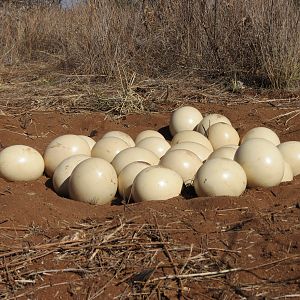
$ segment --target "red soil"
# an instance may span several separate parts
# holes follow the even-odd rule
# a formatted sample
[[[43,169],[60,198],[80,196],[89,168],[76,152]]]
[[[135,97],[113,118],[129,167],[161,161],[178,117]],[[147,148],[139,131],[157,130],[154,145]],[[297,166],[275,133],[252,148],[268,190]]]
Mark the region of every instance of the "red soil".
[[[22,248],[27,249],[59,240],[73,232],[70,228],[79,224],[95,222],[102,224],[110,220],[116,223],[121,219],[126,221],[134,217],[133,224],[151,224],[160,228],[169,228],[163,237],[175,245],[193,246],[192,256],[208,251],[211,255],[210,263],[214,262],[217,271],[238,268],[244,269],[219,276],[209,276],[182,279],[181,284],[175,280],[163,280],[150,296],[151,299],[281,299],[288,295],[300,298],[300,180],[299,175],[290,183],[285,183],[271,189],[249,189],[240,197],[197,198],[192,193],[170,200],[135,204],[94,206],[59,197],[52,189],[50,180],[44,176],[37,181],[25,183],[0,181],[0,294],[9,299],[19,296],[25,299],[112,299],[122,294],[118,299],[146,299],[150,294],[137,292],[125,278],[143,270],[155,267],[159,260],[170,263],[172,268],[153,272],[151,279],[167,274],[174,274],[178,257],[172,250],[173,262],[167,253],[156,256],[152,264],[144,265],[140,262],[117,275],[110,270],[101,269],[92,275],[84,275],[73,272],[64,272],[35,276],[34,281],[20,284],[16,283],[17,274],[11,266],[12,261],[17,263],[18,255],[5,256],[2,254]],[[164,133],[171,114],[158,114],[130,115],[119,120],[105,119],[102,113],[80,114],[45,113],[33,113],[22,117],[0,116],[0,139],[1,147],[17,144],[25,144],[33,147],[42,153],[49,142],[57,136],[70,133],[88,135],[94,131],[96,141],[106,132],[112,130],[121,130],[129,134],[134,138],[141,131],[147,129],[160,129]],[[256,126],[267,126],[277,132],[282,141],[300,140],[300,117],[296,117],[285,124],[283,119],[270,120],[283,112],[266,103],[235,105],[228,105],[194,104],[203,113],[215,112],[223,114],[228,117],[241,136],[249,129]],[[58,253],[54,252],[42,258],[27,262],[20,270],[24,278],[24,271],[36,272],[52,269],[77,268],[78,263],[73,259],[57,260]],[[188,274],[211,272],[213,268],[204,269],[200,267],[189,270]],[[190,251],[185,251],[183,261],[188,257]]]

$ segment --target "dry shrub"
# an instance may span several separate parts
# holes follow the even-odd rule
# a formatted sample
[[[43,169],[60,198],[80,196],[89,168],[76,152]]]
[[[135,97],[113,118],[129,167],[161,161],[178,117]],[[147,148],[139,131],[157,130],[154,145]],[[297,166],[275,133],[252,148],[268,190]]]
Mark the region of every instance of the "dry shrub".
[[[15,63],[28,60],[42,60],[59,62],[59,65],[89,74],[100,74],[110,77],[118,74],[119,67],[148,76],[161,76],[185,69],[196,69],[211,74],[234,76],[250,82],[250,78],[266,79],[275,88],[298,86],[300,81],[300,15],[299,2],[294,0],[248,0],[244,1],[226,0],[175,0],[171,1],[155,0],[134,1],[116,0],[102,0],[80,5],[66,11],[56,6],[36,6],[29,8],[18,8],[11,6],[5,6],[0,11],[0,29],[1,39],[0,60],[4,63]]]

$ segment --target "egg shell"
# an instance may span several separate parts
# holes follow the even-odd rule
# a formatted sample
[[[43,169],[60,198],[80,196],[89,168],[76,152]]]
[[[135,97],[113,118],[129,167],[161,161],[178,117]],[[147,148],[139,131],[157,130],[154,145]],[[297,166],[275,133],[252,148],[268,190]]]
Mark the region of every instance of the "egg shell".
[[[113,162],[112,161],[118,153],[119,153],[123,150],[129,148],[129,146],[127,142],[126,142],[122,139],[115,137],[104,137],[97,142],[92,149],[91,154],[92,157],[96,157],[104,159],[109,162]]]
[[[300,174],[300,141],[289,141],[280,144],[277,146],[285,161],[291,166],[293,173],[294,177]]]
[[[149,167],[150,166],[148,163],[144,162],[133,162],[123,168],[118,177],[118,191],[122,198],[126,199],[130,199],[131,197],[131,188],[134,180],[137,175],[143,170]]]
[[[277,134],[272,130],[266,127],[256,127],[251,129],[242,137],[241,144],[245,142],[247,140],[253,138],[260,138],[265,139],[271,142],[276,146],[280,144],[280,140]]]
[[[245,191],[247,183],[247,178],[245,173],[242,167],[236,162],[232,160],[223,158],[215,158],[206,161],[199,169],[195,177],[194,183],[194,187],[196,192],[198,196],[239,196]]]
[[[136,145],[142,140],[146,138],[153,137],[162,138],[160,139],[165,139],[163,135],[157,131],[153,130],[148,129],[150,130],[145,130],[141,132],[137,135],[135,139],[135,143]]]
[[[90,158],[90,156],[84,155],[75,155],[70,157],[69,157],[62,161],[56,168],[53,175],[52,180],[53,187],[56,193],[61,196],[68,197],[69,193],[68,190],[69,178],[71,174],[77,165],[83,161]]]
[[[200,123],[203,118],[201,112],[197,109],[193,107],[189,106],[185,106],[177,109],[172,113],[169,125],[169,129],[172,136],[179,132],[187,130],[194,130],[195,127]]]
[[[293,171],[290,165],[286,162],[284,162],[284,174],[282,179],[281,182],[289,182],[293,180]]]
[[[145,169],[138,174],[135,179],[132,186],[132,196],[135,202],[149,201],[156,200],[166,200],[178,196],[181,192],[183,181],[180,175],[179,175],[174,171],[170,169],[159,166],[153,166]]]
[[[163,167],[171,169],[178,173],[182,178],[185,185],[190,185],[193,183],[195,175],[198,170],[202,164],[202,162],[197,155],[192,152],[188,150],[179,149],[175,150],[169,152],[162,157],[160,161],[159,165],[163,166]]]
[[[236,161],[242,166],[247,176],[248,186],[251,187],[272,187],[280,184],[284,174],[284,161],[282,156],[280,152],[274,144],[267,140],[263,139],[249,139],[240,146],[236,152],[234,159]]]
[[[0,173],[1,177],[9,181],[31,181],[36,180],[41,177],[44,171],[44,161],[42,155],[38,151],[31,147],[24,145],[15,145],[4,148],[0,153]]]
[[[214,150],[215,150],[224,146],[234,144],[234,145],[238,145],[240,140],[239,134],[238,133],[231,125],[221,122],[219,122],[209,127],[207,133],[208,138]]]
[[[102,136],[102,138],[109,137],[116,137],[121,139],[125,141],[129,146],[129,147],[133,147],[135,146],[135,142],[134,141],[129,134],[125,133],[121,131],[110,131],[106,133]]]
[[[210,150],[201,144],[192,142],[181,142],[183,143],[176,144],[171,147],[168,151],[167,153],[171,151],[181,149],[188,150],[192,152],[197,155],[202,162],[206,160],[212,152],[212,150]]]
[[[206,137],[200,133],[195,131],[187,130],[188,131],[183,131],[176,134],[173,138],[171,142],[172,147],[173,145],[185,142],[191,142],[198,143],[204,146],[208,149],[212,151],[213,151],[213,148],[210,142],[207,137]]]
[[[161,158],[171,147],[169,143],[166,140],[159,137],[147,137],[149,138],[145,138],[136,144],[137,147],[143,148],[148,150],[154,153],[157,157]]]
[[[208,159],[219,158],[225,158],[229,159],[234,160],[234,157],[236,152],[238,148],[238,147],[227,146],[223,146],[212,152],[208,158]]]
[[[105,160],[100,158],[90,158],[83,161],[76,166],[73,171],[69,179],[69,194],[71,199],[92,204],[103,205],[111,202],[115,197],[117,190],[118,181],[116,172],[111,164]]]
[[[199,123],[195,129],[198,132],[206,136],[207,136],[207,132],[209,127],[215,124],[220,122],[225,123],[231,125],[231,124],[230,120],[226,117],[220,114],[211,114],[204,116],[204,117],[200,123]]]
[[[56,138],[50,142],[46,149],[44,153],[45,171],[48,176],[52,177],[56,167],[65,159],[71,156],[81,154],[91,156],[91,150],[87,142],[80,137],[76,135],[67,134],[69,135],[63,135]]]
[[[93,147],[96,143],[96,141],[90,137],[85,135],[78,135],[79,137],[86,141],[90,148],[91,150]]]
[[[118,174],[121,174],[120,173],[124,167],[125,167],[129,164],[135,161],[140,161],[149,163],[151,165],[158,165],[159,161],[159,158],[152,152],[146,149],[137,147],[132,147],[125,149],[118,153],[114,159],[113,158],[112,164]]]

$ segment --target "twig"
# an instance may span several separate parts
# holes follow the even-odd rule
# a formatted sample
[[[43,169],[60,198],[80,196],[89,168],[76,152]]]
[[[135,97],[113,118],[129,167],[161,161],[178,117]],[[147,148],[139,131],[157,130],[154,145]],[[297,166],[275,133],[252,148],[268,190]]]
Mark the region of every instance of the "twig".
[[[50,273],[70,273],[68,272],[75,273],[88,273],[92,272],[90,270],[75,268],[67,268],[65,269],[53,269],[45,270],[23,274],[21,275],[26,275],[30,277],[38,275],[46,275]]]
[[[266,267],[276,264],[280,263],[287,260],[296,259],[300,258],[300,255],[296,255],[288,257],[285,258],[270,262],[269,263],[263,264],[249,268],[243,270],[247,271],[250,271]]]
[[[176,279],[184,279],[200,277],[208,277],[223,276],[221,275],[244,270],[241,268],[234,268],[232,269],[228,269],[219,271],[211,272],[207,272],[190,274],[172,275],[168,275],[156,278],[153,279],[152,282],[159,281],[157,280]]]
[[[158,222],[155,214],[154,217],[156,225],[160,238],[161,241],[165,250],[165,252],[170,262],[174,267],[174,271],[176,276],[179,276],[179,273],[177,268],[174,262],[173,258],[170,253],[167,246],[166,245],[164,241],[163,235],[162,234],[159,228]],[[181,292],[180,293],[184,292],[183,291],[183,285],[181,279],[182,278],[177,277],[178,280],[179,278],[179,283]]]
[[[277,116],[270,119],[268,120],[271,121],[276,119],[280,119],[281,118],[295,113],[296,114],[298,115],[300,113],[300,109],[296,109],[298,110],[295,110],[285,113],[278,115]]]
[[[264,264],[256,266],[249,268],[237,268],[229,269],[218,271],[210,272],[198,273],[190,274],[172,275],[168,275],[161,277],[155,278],[151,281],[154,282],[160,280],[173,279],[177,279],[181,278],[182,279],[200,277],[210,277],[221,276],[225,274],[235,272],[242,271],[246,271],[246,272],[262,268],[279,263],[280,263],[287,260],[298,258],[300,257],[299,255],[294,255],[296,256],[289,257]]]
[[[235,208],[221,209],[217,209],[217,212],[222,212],[231,211],[242,210],[246,210],[249,208],[247,207],[237,207],[239,208]]]
[[[300,294],[287,294],[289,295],[284,295],[271,298],[275,300],[275,299],[279,299],[294,298],[300,298]]]
[[[190,249],[189,255],[188,256],[179,273],[182,274],[188,263],[191,258],[191,257],[193,250],[193,244],[191,244]]]

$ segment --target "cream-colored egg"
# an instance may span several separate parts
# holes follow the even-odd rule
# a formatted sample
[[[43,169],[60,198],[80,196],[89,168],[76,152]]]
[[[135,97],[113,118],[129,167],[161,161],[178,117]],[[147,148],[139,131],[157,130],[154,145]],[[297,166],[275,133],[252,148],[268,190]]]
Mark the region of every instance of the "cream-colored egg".
[[[118,174],[121,174],[120,173],[124,167],[125,167],[129,164],[136,161],[140,161],[149,163],[151,165],[158,165],[159,161],[159,158],[152,152],[146,149],[141,148],[137,147],[131,147],[126,149],[125,149],[118,153],[114,159],[113,158],[112,164]]]
[[[287,141],[289,142],[285,142],[278,145],[278,148],[282,155],[285,161],[291,166],[293,173],[294,177],[300,174],[300,141]]]
[[[202,162],[197,155],[190,151],[186,150],[179,149],[175,150],[169,152],[162,157],[160,161],[160,165],[167,168],[171,169],[178,173],[182,178],[185,185],[191,185],[194,180],[195,175],[198,170],[202,164]]]
[[[231,124],[230,120],[226,117],[222,115],[218,114],[208,114],[210,115],[206,115],[203,119],[198,125],[195,129],[198,133],[199,132],[204,135],[207,136],[207,132],[209,127],[215,124],[220,122],[225,123],[231,125]]]
[[[181,142],[183,143],[176,144],[171,147],[168,151],[167,153],[171,151],[181,149],[188,150],[192,152],[197,155],[202,162],[206,160],[212,152],[212,150],[210,150],[201,144],[192,142]]]
[[[0,152],[0,176],[5,179],[9,181],[31,181],[36,180],[41,177],[44,171],[44,162],[43,158],[39,152],[33,148],[25,145],[14,145],[8,147],[4,149]]]
[[[265,139],[271,142],[276,146],[280,144],[280,140],[277,134],[272,130],[266,127],[256,127],[251,129],[242,137],[241,144],[245,142],[247,140],[253,138],[260,138]]]
[[[115,137],[104,137],[97,142],[93,148],[91,152],[91,156],[100,158],[104,159],[109,162],[113,162],[112,161],[118,153],[125,149],[129,148],[129,145],[122,139]]]
[[[187,130],[194,130],[195,127],[200,123],[203,118],[202,115],[199,110],[193,107],[189,106],[185,106],[177,109],[172,113],[169,125],[170,134],[171,133],[173,137],[176,133]]]
[[[128,165],[124,168],[123,168],[118,177],[118,191],[121,196],[125,199],[130,199],[131,197],[131,188],[134,180],[137,175],[143,170],[149,167],[150,166],[148,163],[144,162],[133,162]]]
[[[247,178],[245,173],[242,167],[236,162],[232,160],[223,158],[214,158],[216,159],[207,160],[199,169],[195,177],[194,183],[194,187],[196,192],[198,196],[239,196],[245,191],[247,183]]]
[[[234,157],[236,152],[238,148],[237,146],[237,148],[230,146],[224,146],[219,148],[213,152],[212,152],[208,158],[208,159],[219,158],[225,158],[229,159],[234,160]]]
[[[75,167],[80,163],[85,160],[90,158],[90,156],[84,155],[74,155],[62,161],[56,168],[53,175],[52,180],[53,187],[56,193],[61,196],[68,197],[69,194],[68,189],[69,178]]]
[[[249,139],[242,144],[237,150],[234,158],[243,168],[247,176],[248,186],[251,187],[271,187],[280,184],[284,174],[284,161],[282,156],[280,152],[274,144],[267,140],[263,139]]]
[[[209,127],[207,132],[208,138],[214,149],[215,150],[223,146],[234,144],[234,145],[238,145],[240,140],[239,135],[235,129],[230,125],[222,122],[219,122]]]
[[[51,178],[56,167],[65,159],[71,156],[75,155],[82,154],[90,156],[91,154],[91,150],[89,146],[85,140],[76,135],[67,134],[69,135],[63,135],[56,138],[50,142],[46,149],[44,153],[45,169],[46,174]]]
[[[178,196],[181,192],[183,181],[180,175],[179,175],[174,171],[170,169],[159,166],[153,166],[145,169],[138,174],[135,179],[132,186],[132,196],[135,202],[147,201],[156,200],[166,200]]]
[[[121,131],[110,131],[105,134],[104,134],[102,138],[109,137],[116,137],[121,139],[125,141],[129,146],[129,147],[133,147],[135,146],[135,142],[134,141],[129,134],[127,134]]]
[[[88,203],[101,205],[109,203],[114,199],[117,191],[117,186],[118,182],[117,175],[112,165],[105,160],[100,158],[90,158],[83,161],[76,166],[71,175],[69,179],[69,194],[71,199]]]
[[[154,153],[157,157],[161,158],[170,148],[171,147],[169,143],[166,140],[159,137],[149,137],[142,140],[138,143],[135,145],[138,147],[146,149]]]
[[[176,134],[173,138],[171,142],[172,147],[173,145],[185,142],[191,142],[198,143],[204,146],[208,149],[212,151],[213,151],[213,148],[209,140],[205,136],[198,132],[190,130],[186,130],[188,131],[183,131]]]
[[[163,135],[157,131],[153,130],[145,130],[141,132],[137,135],[137,136],[135,140],[135,144],[137,145],[140,141],[146,138],[153,137],[162,138],[160,139],[165,139]]]
[[[239,147],[239,145],[235,145],[232,144],[224,146],[225,147],[230,147],[235,149],[236,151]]]
[[[96,143],[96,141],[90,137],[88,136],[82,135],[78,135],[78,136],[87,142],[91,150],[93,148]]]
[[[291,167],[288,163],[284,161],[284,174],[282,179],[281,182],[288,182],[293,180],[293,171]]]

